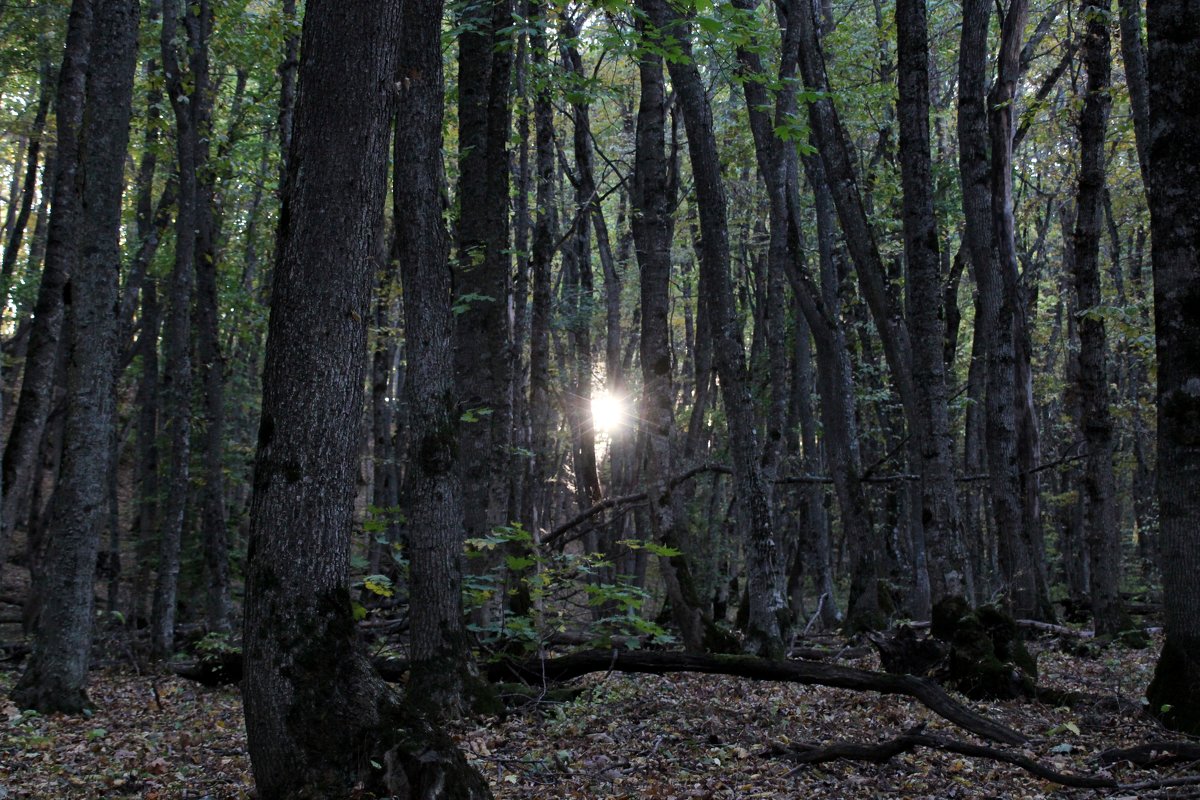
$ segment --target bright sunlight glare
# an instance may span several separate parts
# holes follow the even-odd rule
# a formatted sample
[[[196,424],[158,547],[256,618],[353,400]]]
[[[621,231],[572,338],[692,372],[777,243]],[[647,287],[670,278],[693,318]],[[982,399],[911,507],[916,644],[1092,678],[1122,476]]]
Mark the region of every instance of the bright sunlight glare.
[[[606,392],[601,392],[592,397],[591,405],[594,428],[597,432],[610,435],[625,425],[627,413],[626,404],[624,399]]]

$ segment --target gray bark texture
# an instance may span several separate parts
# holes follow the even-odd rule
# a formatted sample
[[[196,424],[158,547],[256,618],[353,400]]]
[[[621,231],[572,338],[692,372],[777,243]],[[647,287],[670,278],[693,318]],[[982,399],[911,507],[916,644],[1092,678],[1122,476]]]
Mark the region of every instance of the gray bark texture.
[[[928,557],[929,595],[926,602],[936,603],[948,597],[965,595],[967,565],[958,527],[957,496],[953,472],[953,440],[949,425],[948,394],[943,353],[946,327],[942,292],[943,280],[933,199],[933,184],[929,134],[929,57],[925,0],[898,0],[896,10],[898,49],[900,153],[903,200],[904,251],[907,263],[906,300],[915,408],[908,420],[920,430],[910,432],[917,446],[921,479],[920,511]]]
[[[80,263],[81,189],[78,178],[80,129],[82,125],[93,20],[93,0],[74,0],[69,14],[63,63],[59,71],[56,104],[57,145],[52,187],[53,202],[48,227],[45,260],[38,291],[23,374],[21,390],[3,460],[3,491],[5,502],[0,523],[0,571],[6,560],[8,545],[17,520],[26,517],[40,458],[38,453],[52,405],[64,317],[63,292],[71,265]]]
[[[264,375],[264,390],[251,511],[244,638],[245,676],[243,687],[249,749],[259,796],[265,800],[358,797],[363,790],[392,797],[485,798],[491,793],[446,737],[403,705],[374,671],[357,642],[348,584],[349,547],[363,407],[372,278],[371,257],[385,202],[388,135],[396,91],[402,3],[367,0],[309,0],[302,36],[299,92],[282,218]],[[437,6],[407,9],[440,17]]]
[[[454,381],[453,322],[448,240],[443,221],[441,144],[444,89],[440,48],[440,0],[421,3],[430,10],[418,12],[410,0],[405,9],[400,59],[399,114],[396,127],[394,197],[398,259],[402,276],[408,370],[405,385],[409,418],[410,453],[404,493],[408,502],[409,553],[411,574],[410,595],[413,669],[408,696],[427,704],[431,712],[452,715],[464,710],[464,685],[472,678],[473,664],[462,616],[460,563],[463,544],[463,491],[457,471],[458,416]]]
[[[108,519],[108,482],[115,409],[116,304],[120,263],[119,237],[124,163],[128,142],[139,13],[138,0],[96,0],[81,142],[80,170],[84,177],[80,208],[82,260],[65,287],[67,366],[67,407],[62,474],[52,501],[51,538],[43,564],[42,602],[31,659],[12,694],[21,707],[76,713],[89,706],[86,689],[93,619],[95,568],[100,539]]]

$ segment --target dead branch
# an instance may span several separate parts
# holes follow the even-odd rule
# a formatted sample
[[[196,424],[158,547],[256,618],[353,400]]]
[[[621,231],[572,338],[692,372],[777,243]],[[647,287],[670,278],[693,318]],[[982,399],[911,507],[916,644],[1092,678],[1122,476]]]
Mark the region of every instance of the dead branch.
[[[923,747],[966,756],[985,758],[1017,766],[1037,777],[1072,788],[1117,789],[1121,785],[1113,778],[1062,773],[1026,756],[992,747],[954,740],[945,737],[923,733],[922,726],[911,732],[905,733],[889,741],[876,744],[841,742],[823,746],[800,744],[794,744],[786,748],[774,748],[766,754],[785,758],[807,765],[837,760],[866,761],[883,764],[898,755]]]
[[[656,674],[687,672],[728,675],[761,680],[778,681],[908,696],[920,702],[932,711],[966,730],[988,740],[1015,745],[1024,744],[1028,739],[1021,733],[981,715],[953,699],[935,683],[923,678],[862,670],[842,665],[804,661],[775,661],[748,656],[715,656],[677,652],[613,651],[593,650],[551,659],[533,659],[523,662],[499,662],[489,667],[489,676],[493,681],[510,680],[514,677],[528,682],[563,681],[591,673],[613,671]]]
[[[1124,761],[1140,767],[1154,767],[1186,762],[1200,761],[1200,743],[1192,742],[1162,741],[1154,741],[1127,748],[1115,748],[1104,751],[1099,756],[1100,765],[1109,765]]]

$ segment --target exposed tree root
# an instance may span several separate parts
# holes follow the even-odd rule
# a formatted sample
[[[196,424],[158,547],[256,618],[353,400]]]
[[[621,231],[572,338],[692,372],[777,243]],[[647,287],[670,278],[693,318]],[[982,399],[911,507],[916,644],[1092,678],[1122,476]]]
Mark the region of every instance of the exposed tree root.
[[[863,761],[883,764],[898,755],[923,747],[961,755],[988,759],[1017,766],[1039,778],[1072,788],[1135,791],[1200,784],[1200,775],[1182,776],[1125,784],[1111,777],[1073,774],[1060,772],[1026,756],[992,747],[954,740],[946,737],[924,733],[922,725],[891,740],[875,744],[840,742],[822,746],[802,744],[794,744],[787,747],[774,746],[760,755],[785,758],[806,765],[838,760]],[[1110,751],[1106,753],[1141,751],[1142,746],[1122,751]],[[1169,749],[1180,743],[1156,743]],[[1133,760],[1142,756],[1136,755],[1113,760]],[[1198,749],[1197,745],[1183,745]]]

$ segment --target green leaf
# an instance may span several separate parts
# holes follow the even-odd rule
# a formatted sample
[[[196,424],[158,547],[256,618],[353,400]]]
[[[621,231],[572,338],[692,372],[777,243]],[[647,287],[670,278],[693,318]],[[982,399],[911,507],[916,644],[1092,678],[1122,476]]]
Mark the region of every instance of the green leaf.
[[[376,595],[387,598],[394,596],[394,586],[392,581],[388,576],[380,574],[367,576],[364,580],[364,588]]]

